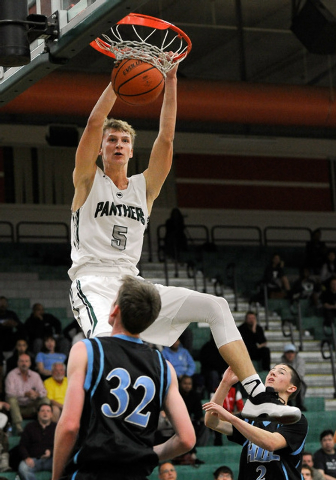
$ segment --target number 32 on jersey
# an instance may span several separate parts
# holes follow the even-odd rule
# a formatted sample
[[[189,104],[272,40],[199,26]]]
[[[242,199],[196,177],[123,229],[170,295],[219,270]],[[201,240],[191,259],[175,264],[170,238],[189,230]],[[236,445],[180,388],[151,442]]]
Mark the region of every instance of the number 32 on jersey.
[[[109,381],[113,378],[118,378],[118,387],[110,389],[110,393],[117,399],[118,403],[117,410],[113,411],[108,403],[104,403],[101,408],[102,413],[107,417],[114,418],[121,416],[126,412],[129,405],[130,394],[132,389],[137,389],[141,386],[144,390],[144,394],[140,402],[134,410],[130,414],[125,417],[124,421],[131,423],[144,428],[147,426],[150,416],[150,412],[143,414],[142,412],[155,396],[155,385],[152,379],[147,376],[141,376],[137,378],[133,385],[131,385],[131,379],[128,371],[122,368],[115,368],[107,375],[106,380]]]

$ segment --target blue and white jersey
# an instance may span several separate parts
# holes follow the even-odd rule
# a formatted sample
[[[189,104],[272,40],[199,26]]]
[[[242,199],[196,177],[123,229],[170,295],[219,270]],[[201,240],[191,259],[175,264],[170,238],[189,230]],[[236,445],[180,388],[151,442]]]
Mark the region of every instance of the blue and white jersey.
[[[149,475],[158,463],[158,457],[153,449],[155,432],[157,428],[159,416],[171,379],[168,364],[159,352],[151,348],[138,339],[121,335],[106,337],[83,340],[86,345],[88,356],[88,365],[84,388],[86,392],[77,452],[73,460],[77,470],[74,479],[93,478],[102,479],[111,478],[111,472],[123,474],[124,478]]]
[[[286,440],[287,444],[285,448],[272,452],[266,450],[256,445],[244,437],[238,430],[233,427],[233,435],[227,437],[231,441],[243,445],[240,461],[239,474],[238,480],[301,480],[302,455],[308,431],[308,423],[306,418],[302,415],[300,421],[294,424],[287,425],[272,423],[265,421],[247,421],[251,424],[257,427],[270,432],[277,432],[283,436]]]

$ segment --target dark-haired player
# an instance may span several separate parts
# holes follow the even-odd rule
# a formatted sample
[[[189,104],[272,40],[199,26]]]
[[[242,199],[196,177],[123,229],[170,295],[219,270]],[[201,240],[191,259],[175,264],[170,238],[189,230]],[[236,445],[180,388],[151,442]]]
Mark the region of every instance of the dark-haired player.
[[[73,459],[67,471],[72,480],[144,480],[161,460],[173,458],[190,450],[195,444],[195,435],[188,412],[178,389],[177,377],[172,366],[162,357],[161,353],[144,344],[139,337],[139,333],[154,321],[160,311],[161,303],[160,297],[155,287],[149,283],[128,275],[123,281],[110,313],[110,321],[112,328],[112,336],[84,340],[77,343],[71,349],[68,365],[68,386],[63,410],[56,429],[53,466],[53,480],[57,480],[63,476],[66,465],[72,454]],[[175,435],[164,443],[153,447],[159,416],[161,410],[165,411],[175,430]]]
[[[308,424],[306,419],[303,415],[297,423],[284,425],[280,423],[271,423],[267,421],[249,421],[241,414],[234,416],[221,406],[231,386],[239,380],[229,367],[225,372],[222,380],[211,401],[202,406],[206,412],[205,423],[209,427],[228,436],[228,439],[243,446],[240,461],[239,475],[238,480],[301,480],[302,454],[308,430]],[[280,364],[270,370],[265,381],[266,388],[274,391],[282,402],[287,403],[289,398],[293,398],[300,391],[301,381],[296,371],[290,365]]]

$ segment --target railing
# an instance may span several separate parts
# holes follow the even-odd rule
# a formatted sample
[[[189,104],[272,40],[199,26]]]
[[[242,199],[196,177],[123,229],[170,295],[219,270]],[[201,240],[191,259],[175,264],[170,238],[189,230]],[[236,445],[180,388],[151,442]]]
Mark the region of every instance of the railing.
[[[261,229],[257,226],[247,226],[225,225],[216,225],[211,228],[211,241],[217,245],[225,243],[231,243],[238,244],[238,243],[262,245],[262,233]],[[237,234],[237,232],[244,232],[249,234],[253,232],[255,235],[244,237],[238,236],[233,236],[232,233]],[[229,234],[224,236],[218,234],[227,232],[228,230]]]
[[[234,311],[238,313],[238,295],[237,276],[236,267],[235,263],[232,262],[226,265],[226,278],[232,282],[232,287],[234,294]],[[217,277],[214,283],[214,292],[215,296],[220,296],[225,297],[225,286],[224,281]],[[207,272],[205,271],[205,277]],[[206,292],[206,287],[204,291]]]
[[[36,242],[55,240],[70,243],[70,234],[69,227],[66,223],[62,222],[49,222],[21,221],[16,226],[16,240],[18,243],[23,240],[38,241]],[[45,228],[46,233],[42,233],[40,228],[38,232],[32,232],[31,228],[25,228],[27,227],[36,227]],[[57,231],[59,226],[61,233],[51,233],[55,231],[55,226]]]
[[[321,341],[321,352],[322,358],[326,360],[330,359],[333,380],[334,390],[334,398],[336,398],[336,377],[335,360],[335,356],[334,352],[335,352],[336,341],[335,328],[333,324],[331,326],[331,334]],[[325,352],[328,351],[328,354]]]
[[[264,245],[266,246],[271,244],[271,243],[279,245],[282,244],[299,244],[304,245],[311,239],[311,235],[312,231],[309,227],[284,227],[270,226],[264,228],[263,237],[264,235]],[[303,232],[308,234],[306,238],[297,238],[297,236],[283,236],[272,238],[268,237],[270,232],[280,232],[282,233],[295,232],[299,233]]]
[[[208,228],[204,225],[187,224],[184,230],[187,240],[188,248],[190,248],[191,252],[178,252],[176,242],[174,245],[174,249],[175,253],[172,258],[175,268],[175,277],[179,277],[179,255],[181,255],[181,260],[196,258],[197,251],[197,246],[200,247],[204,244],[209,243],[210,236]],[[169,280],[168,275],[167,256],[165,252],[165,241],[166,225],[162,224],[157,227],[157,238],[158,258],[165,263],[165,269],[166,281]],[[191,231],[193,231],[193,235],[191,235]],[[195,280],[195,272],[193,273]]]
[[[8,233],[4,233],[0,232],[0,238],[7,239],[9,239],[11,243],[15,241],[14,234],[14,227],[12,223],[8,221],[0,221],[0,227],[4,226],[6,230],[6,226],[10,232]]]
[[[321,227],[320,229],[322,236],[322,241],[324,241],[327,245],[328,246],[335,246],[336,244],[336,228]],[[324,233],[326,233],[327,232],[331,232],[335,233],[333,234],[331,239],[327,238],[325,238]]]

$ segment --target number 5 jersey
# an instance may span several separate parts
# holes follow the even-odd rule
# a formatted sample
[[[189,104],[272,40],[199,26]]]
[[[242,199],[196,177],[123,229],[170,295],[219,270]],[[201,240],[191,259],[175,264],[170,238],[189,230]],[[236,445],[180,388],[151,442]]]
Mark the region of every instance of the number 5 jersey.
[[[71,250],[72,266],[69,270],[69,275],[72,281],[79,276],[88,275],[116,276],[127,273],[137,275],[139,271],[136,267],[141,255],[144,234],[148,221],[148,213],[146,199],[146,182],[143,174],[134,175],[128,178],[129,182],[127,189],[119,190],[110,178],[104,174],[98,166],[90,193],[84,204],[77,211],[72,213],[71,226]]]

